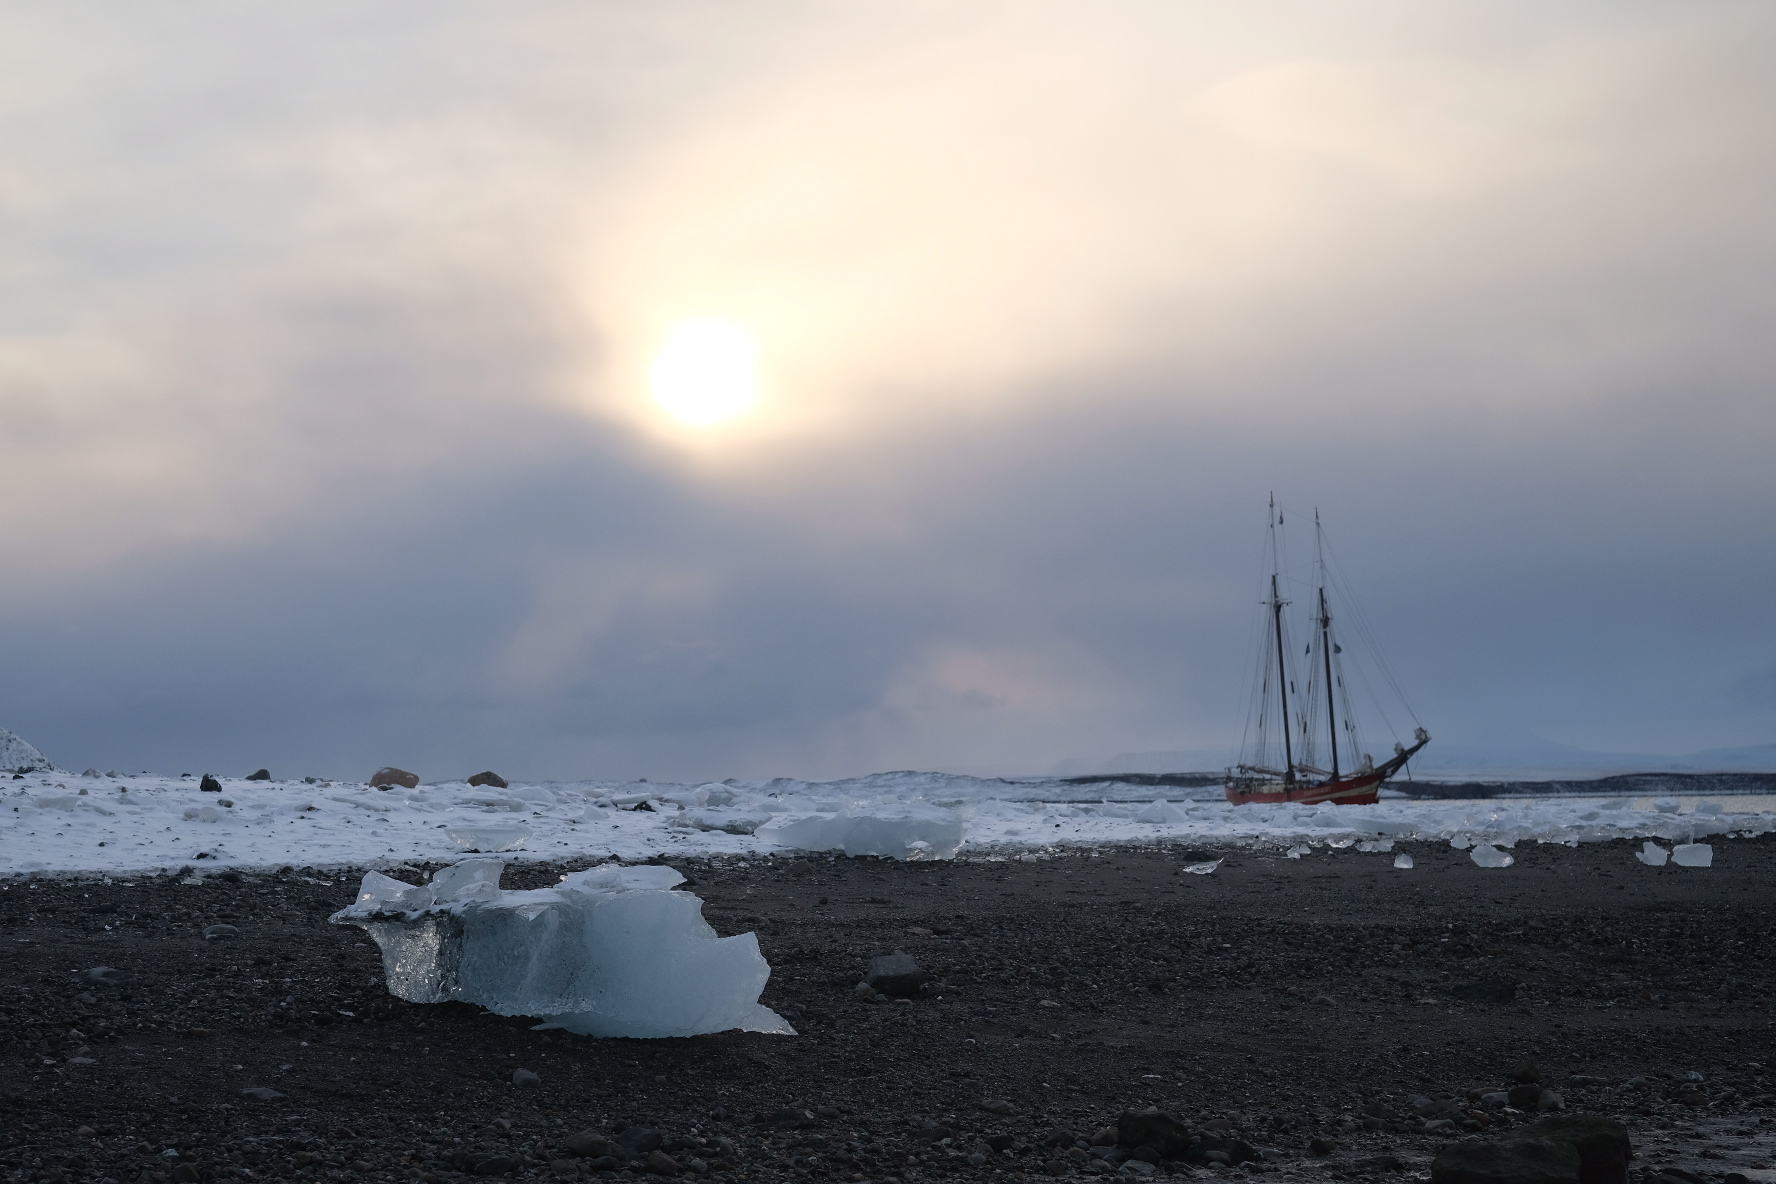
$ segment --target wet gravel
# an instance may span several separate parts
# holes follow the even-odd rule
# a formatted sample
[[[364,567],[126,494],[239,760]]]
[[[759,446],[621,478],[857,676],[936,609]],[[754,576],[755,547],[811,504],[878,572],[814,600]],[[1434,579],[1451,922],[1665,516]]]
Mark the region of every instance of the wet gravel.
[[[457,1005],[409,1006],[386,995],[376,950],[360,931],[324,923],[352,897],[357,875],[309,868],[123,881],[13,880],[0,887],[0,1175],[6,1180],[172,1184],[264,1178],[349,1181],[679,1173],[732,1183],[785,1179],[862,1180],[1164,1174],[1387,1178],[1420,1170],[1442,1140],[1497,1131],[1534,1116],[1485,1098],[1528,1061],[1568,1108],[1614,1115],[1631,1126],[1643,1165],[1681,1166],[1705,1179],[1770,1164],[1776,1112],[1765,1064],[1776,1056],[1770,972],[1776,917],[1776,841],[1718,839],[1715,868],[1642,867],[1627,843],[1517,847],[1515,867],[1487,871],[1446,846],[1400,844],[1418,866],[1396,872],[1390,855],[1119,848],[1052,858],[902,864],[873,860],[677,861],[719,932],[757,931],[774,975],[764,997],[802,1032],[793,1038],[734,1033],[667,1041],[589,1040]],[[1083,1146],[1124,1109],[1150,1106],[1257,1150],[1263,1161],[1237,1167],[1119,1162],[1128,1152]],[[916,1000],[865,1002],[854,990],[871,956],[904,949],[936,978]],[[507,887],[536,887],[581,864],[514,866]],[[1182,869],[1224,854],[1210,876]]]

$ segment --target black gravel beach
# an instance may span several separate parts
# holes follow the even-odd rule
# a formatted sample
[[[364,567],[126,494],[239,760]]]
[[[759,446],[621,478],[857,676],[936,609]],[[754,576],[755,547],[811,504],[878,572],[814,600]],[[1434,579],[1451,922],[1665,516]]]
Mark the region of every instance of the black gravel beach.
[[[1628,843],[1517,846],[1514,867],[1484,870],[1447,846],[1399,844],[1417,866],[1395,871],[1391,854],[1113,848],[1055,856],[911,864],[823,857],[677,862],[719,933],[756,931],[774,973],[763,1000],[794,1022],[798,1037],[730,1033],[674,1040],[600,1040],[565,1035],[461,1005],[410,1006],[387,995],[376,949],[362,932],[325,921],[353,898],[358,873],[298,868],[125,881],[11,880],[0,893],[6,960],[0,987],[0,1171],[8,1181],[152,1184],[269,1178],[374,1181],[680,1174],[727,1182],[1177,1174],[1384,1178],[1422,1174],[1441,1143],[1492,1136],[1554,1108],[1616,1117],[1635,1137],[1635,1169],[1668,1166],[1705,1181],[1769,1167],[1776,1138],[1770,968],[1776,929],[1776,841],[1720,839],[1713,868],[1643,867]],[[1234,1154],[1154,1164],[1100,1133],[1124,1112],[1156,1107]],[[908,952],[932,978],[915,999],[867,1002],[854,990],[874,954]],[[506,887],[539,887],[582,863],[513,865]],[[204,938],[212,925],[232,926],[239,936]],[[1183,868],[1222,857],[1210,875]]]

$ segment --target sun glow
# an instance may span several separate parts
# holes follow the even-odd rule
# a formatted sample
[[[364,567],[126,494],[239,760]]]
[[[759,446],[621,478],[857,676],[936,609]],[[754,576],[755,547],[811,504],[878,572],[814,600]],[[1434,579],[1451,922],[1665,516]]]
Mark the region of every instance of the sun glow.
[[[717,319],[697,319],[679,322],[671,328],[651,367],[651,382],[655,400],[678,421],[695,426],[708,426],[735,418],[751,409],[758,398],[757,345],[751,333],[735,322]]]

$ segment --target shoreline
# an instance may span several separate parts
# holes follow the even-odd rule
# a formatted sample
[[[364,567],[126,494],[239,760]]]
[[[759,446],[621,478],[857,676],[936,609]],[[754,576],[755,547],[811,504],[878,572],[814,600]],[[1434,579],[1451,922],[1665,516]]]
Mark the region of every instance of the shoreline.
[[[792,1020],[796,1038],[729,1033],[670,1040],[596,1040],[545,1032],[462,1005],[409,1006],[387,996],[375,947],[358,930],[324,924],[357,887],[352,877],[251,873],[119,883],[13,880],[0,897],[12,956],[0,1091],[33,1154],[81,1157],[65,1180],[154,1184],[161,1148],[187,1148],[203,1179],[455,1180],[448,1156],[461,1146],[509,1149],[520,1177],[589,1170],[560,1151],[572,1132],[644,1123],[681,1139],[725,1139],[735,1149],[711,1180],[989,1178],[1045,1173],[1053,1127],[1088,1134],[1126,1108],[1155,1105],[1194,1123],[1218,1120],[1275,1159],[1239,1170],[1308,1178],[1384,1155],[1420,1168],[1443,1139],[1413,1116],[1412,1097],[1499,1089],[1514,1068],[1533,1060],[1569,1108],[1625,1118],[1642,1158],[1709,1173],[1768,1164],[1776,1114],[1763,1070],[1747,1067],[1776,1042],[1769,972],[1776,930],[1776,838],[1721,843],[1714,868],[1643,867],[1628,842],[1520,845],[1514,867],[1485,870],[1445,844],[1399,843],[1418,866],[1395,872],[1386,857],[1345,850],[1294,860],[1248,848],[1110,848],[1049,858],[908,863],[824,857],[673,859],[719,933],[756,932],[773,972],[761,1001]],[[869,955],[903,948],[939,978],[921,999],[888,1006],[859,1002],[851,991]],[[512,864],[506,886],[537,887],[586,862]],[[72,971],[114,965],[131,980],[117,990],[81,986]],[[1514,985],[1510,1002],[1463,1002],[1461,987],[1506,979]],[[1181,866],[1199,853],[1225,858],[1212,875],[1184,875]],[[1688,1072],[1703,1074],[1706,1106],[1680,1102]],[[1366,1130],[1362,1107],[1374,1103],[1406,1117]],[[808,1111],[812,1125],[787,1131],[769,1123],[782,1110]],[[989,1134],[1022,1148],[967,1162]],[[236,925],[239,941],[202,941],[204,925]],[[1492,1109],[1479,1136],[1528,1119]],[[536,1072],[540,1085],[513,1086],[514,1068]],[[931,1125],[952,1131],[950,1145],[924,1139]],[[261,1103],[239,1092],[251,1087],[282,1095]]]

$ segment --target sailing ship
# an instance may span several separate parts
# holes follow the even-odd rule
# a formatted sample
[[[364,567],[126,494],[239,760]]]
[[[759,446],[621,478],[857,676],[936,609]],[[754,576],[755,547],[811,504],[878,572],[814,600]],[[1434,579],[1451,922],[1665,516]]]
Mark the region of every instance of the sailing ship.
[[[1227,771],[1225,795],[1232,804],[1295,802],[1361,805],[1376,803],[1381,786],[1429,742],[1374,641],[1327,562],[1327,551],[1317,509],[1309,639],[1303,651],[1304,677],[1297,679],[1285,608],[1289,606],[1281,531],[1285,520],[1272,495],[1267,552],[1268,580],[1259,662],[1240,760]],[[1366,751],[1345,678],[1343,648],[1335,632],[1328,587],[1338,594],[1357,635],[1414,725],[1410,747],[1396,740],[1392,756],[1378,766]],[[1322,727],[1327,747],[1323,766],[1318,750]],[[1371,686],[1370,699],[1380,708],[1380,699]]]

